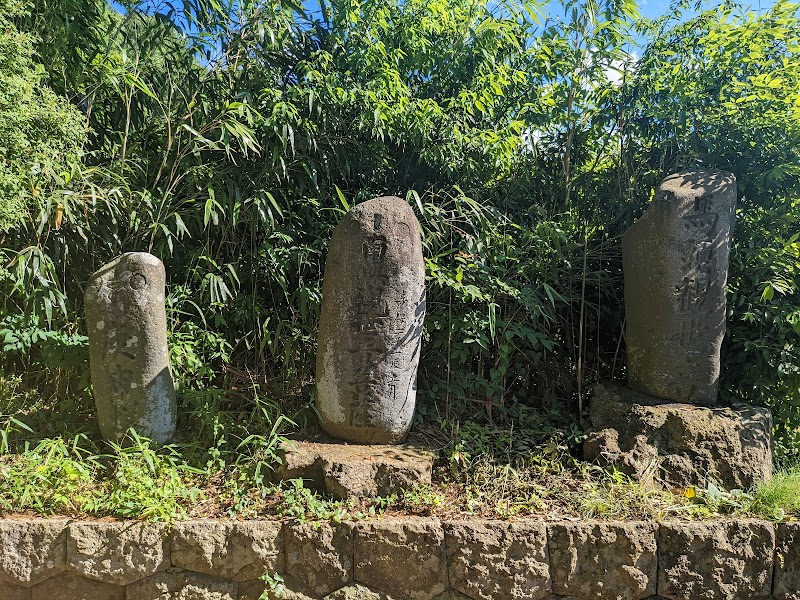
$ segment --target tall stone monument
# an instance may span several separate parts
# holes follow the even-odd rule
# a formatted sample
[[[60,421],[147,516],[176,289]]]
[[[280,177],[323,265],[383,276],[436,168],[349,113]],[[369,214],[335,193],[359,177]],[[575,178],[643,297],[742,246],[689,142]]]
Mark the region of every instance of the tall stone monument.
[[[418,221],[407,203],[398,197],[379,197],[355,206],[342,220],[334,231],[324,273],[322,310],[317,355],[317,391],[316,404],[323,429],[332,436],[347,441],[369,444],[395,444],[403,441],[410,428],[415,408],[417,372],[425,310],[424,265]]]
[[[625,286],[626,338],[628,358],[628,385],[633,390],[664,399],[707,406],[716,405],[720,370],[720,348],[725,333],[727,272],[730,247],[735,218],[736,182],[731,173],[708,171],[686,171],[667,177],[661,184],[651,205],[640,219],[625,232],[622,245]]]
[[[157,257],[142,251],[124,254],[105,265],[90,278],[85,294],[85,306],[90,349],[90,369],[101,434],[108,440],[120,440],[132,426],[138,433],[162,443],[168,442],[175,431],[177,410],[175,392],[169,364],[166,329],[165,292],[165,267]]]
[[[713,171],[688,171],[671,175],[662,182],[645,214],[626,232],[622,241],[628,363],[628,387],[598,383],[591,401],[589,419],[590,427],[584,446],[584,458],[617,468],[638,481],[656,481],[675,487],[716,484],[728,489],[749,487],[769,477],[772,469],[771,413],[766,409],[747,405],[716,408],[720,373],[720,348],[725,332],[727,274],[736,198],[736,184],[733,174]]]

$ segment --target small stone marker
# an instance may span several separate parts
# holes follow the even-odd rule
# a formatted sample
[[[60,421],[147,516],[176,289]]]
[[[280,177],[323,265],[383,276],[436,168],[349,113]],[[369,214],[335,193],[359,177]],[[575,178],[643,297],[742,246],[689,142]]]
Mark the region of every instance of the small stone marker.
[[[175,430],[177,407],[168,354],[164,297],[165,289],[165,271],[163,263],[155,256],[141,251],[124,254],[105,265],[91,277],[85,293],[85,300],[90,349],[90,370],[101,433],[108,440],[120,440],[131,426],[140,434],[162,443],[169,441]]]
[[[424,266],[418,222],[408,204],[398,197],[379,197],[355,206],[340,222],[334,232],[325,268],[317,363],[317,407],[323,429],[332,436],[352,442],[371,444],[396,444],[404,439],[410,428],[415,406],[417,371],[425,311]]]
[[[707,406],[716,405],[720,367],[720,346],[725,333],[726,300],[725,296],[730,245],[735,219],[736,185],[734,176],[728,172],[686,171],[667,177],[661,184],[651,205],[640,219],[626,231],[622,242],[626,316],[626,336],[628,359],[628,386],[633,390],[664,399]]]

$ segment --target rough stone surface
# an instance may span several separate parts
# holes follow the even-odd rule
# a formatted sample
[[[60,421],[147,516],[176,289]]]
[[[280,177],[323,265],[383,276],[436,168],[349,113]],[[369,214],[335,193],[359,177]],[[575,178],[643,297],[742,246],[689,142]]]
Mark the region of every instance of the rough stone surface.
[[[189,572],[171,568],[128,586],[126,600],[237,600],[237,583],[223,580],[203,574]]]
[[[238,582],[238,591],[237,600],[261,600],[263,594],[266,589],[266,585],[265,582],[259,579],[251,580]]]
[[[381,197],[357,205],[343,218],[334,231],[325,268],[316,373],[317,377],[317,407],[323,429],[332,436],[352,442],[371,444],[400,443],[410,429],[415,406],[417,371],[425,312],[424,265],[418,221],[409,205],[398,197]]]
[[[362,585],[356,584],[350,584],[325,597],[324,600],[396,600],[392,597],[382,592],[372,590]]]
[[[776,524],[776,547],[773,593],[775,600],[800,600],[800,523],[791,523],[785,522]]]
[[[341,499],[352,497],[385,496],[423,484],[430,484],[434,453],[413,444],[397,445],[379,445],[371,446],[315,443],[290,441],[282,445],[282,465],[276,474],[276,478],[282,480],[301,478],[308,481],[311,486]]]
[[[258,578],[266,572],[275,573],[284,570],[282,545],[283,539],[280,523],[268,521],[242,521],[236,522],[208,520],[197,520],[177,524],[173,532],[171,559],[174,566],[201,573],[238,581]]]
[[[514,523],[499,521],[467,521],[444,523],[450,586],[475,600],[492,600],[499,598],[510,600],[531,600],[546,597],[551,591],[551,582],[548,564],[546,527],[544,523],[531,521]]]
[[[90,349],[90,370],[100,429],[105,439],[120,440],[132,426],[139,433],[162,443],[169,441],[175,430],[177,412],[175,392],[168,358],[165,303],[165,271],[163,263],[156,257],[144,252],[127,253],[105,265],[91,277],[85,292],[86,315]]]
[[[735,220],[736,186],[735,177],[728,172],[687,171],[667,177],[661,184],[652,203],[640,219],[626,231],[622,242],[628,366],[628,384],[631,389],[660,398],[709,406],[716,405],[720,367],[720,347],[725,331],[725,294],[730,246]]]
[[[770,523],[754,521],[725,521],[701,523],[660,523],[658,537],[659,569],[658,595],[671,600],[714,600],[719,599],[754,600],[770,598],[775,540],[775,531]]]
[[[66,531],[67,521],[59,520],[33,519],[35,520],[0,520],[0,582],[29,586],[40,582],[65,570],[66,566],[66,545],[67,535]]]
[[[56,599],[71,600],[125,600],[126,596],[125,586],[115,585],[85,578],[74,574],[61,574],[47,580],[33,587],[31,593],[31,600],[52,600]]]
[[[544,600],[588,600],[584,597],[567,595],[569,596],[556,595],[552,595],[545,598]],[[659,596],[651,596],[643,600],[667,600]]]
[[[614,466],[638,481],[659,480],[671,486],[707,485],[710,481],[727,489],[746,489],[768,478],[772,471],[772,417],[767,409],[744,405],[733,408],[710,408],[664,402],[615,386],[601,384],[595,387],[590,409],[590,430],[583,447],[586,460]]]
[[[352,580],[354,543],[353,524],[349,523],[321,522],[323,523],[293,523],[286,528],[286,564],[285,568],[287,583],[292,589],[314,597],[322,597],[340,588]]]
[[[548,524],[549,550],[553,592],[560,595],[584,598],[600,598],[604,600],[639,600],[655,594],[657,590],[657,556],[656,527],[654,523],[637,522],[602,523],[597,522],[566,522]]]
[[[472,600],[468,597],[452,589],[449,589],[434,598],[434,600]]]
[[[214,540],[219,534],[218,525],[244,525],[246,531],[253,522],[201,521],[176,525],[194,530],[179,534],[195,567],[226,574],[217,576],[169,565],[167,557],[159,563],[152,555],[160,553],[151,532],[165,527],[137,522],[60,522],[61,531],[68,530],[61,568],[22,584],[0,580],[0,600],[212,600],[260,600],[266,589],[262,574],[284,575],[285,589],[280,597],[272,592],[268,597],[286,600],[554,600],[627,599],[646,600],[800,600],[800,524],[795,522],[771,523],[745,519],[699,522],[628,522],[459,520],[441,524],[436,518],[396,517],[351,523],[273,523],[269,536],[223,528],[222,537],[244,546],[264,537],[277,541],[270,551],[247,549],[248,560],[235,552],[224,553]],[[31,538],[26,526],[54,523],[43,519],[0,520],[0,532],[7,532],[0,558],[8,555],[9,540]],[[269,556],[287,555],[270,564],[252,565],[252,555]],[[206,548],[198,554],[198,527],[215,532],[199,544]],[[37,550],[25,544],[13,550],[24,556]],[[235,566],[227,570],[219,565],[230,558]],[[8,538],[9,523],[13,525],[15,534]],[[239,580],[248,571],[258,575]],[[59,538],[58,532],[42,539]]]
[[[4,600],[31,600],[31,589],[24,587],[18,585],[0,582],[0,597]]]
[[[390,518],[378,521],[358,523],[355,530],[355,581],[375,589],[390,592],[401,600],[430,600],[448,588],[444,536],[441,524],[437,519],[417,518]]]
[[[166,527],[160,524],[125,521],[123,522],[99,522],[71,523],[68,528],[67,551],[67,561],[68,571],[87,578],[118,585],[127,585],[169,567],[169,558]]]

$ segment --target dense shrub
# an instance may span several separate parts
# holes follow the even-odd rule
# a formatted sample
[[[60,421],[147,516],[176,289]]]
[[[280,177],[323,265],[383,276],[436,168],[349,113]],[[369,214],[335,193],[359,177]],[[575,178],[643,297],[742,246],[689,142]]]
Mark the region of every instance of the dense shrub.
[[[183,387],[184,427],[219,449],[235,434],[248,441],[248,426],[268,427],[278,413],[309,419],[321,277],[331,229],[350,205],[382,193],[400,194],[414,206],[422,224],[429,285],[429,308],[420,376],[420,417],[514,419],[525,406],[564,413],[583,409],[589,385],[598,378],[624,378],[623,306],[619,243],[622,232],[644,209],[659,180],[670,171],[693,166],[730,169],[738,176],[741,197],[730,281],[729,331],[724,350],[724,398],[763,403],[775,409],[779,438],[788,457],[797,448],[800,419],[798,260],[800,97],[800,29],[795,6],[782,1],[762,16],[723,6],[684,19],[681,4],[660,22],[641,20],[632,0],[564,0],[562,17],[541,20],[536,3],[468,0],[335,0],[312,11],[289,0],[243,1],[190,0],[179,11],[167,3],[128,2],[123,15],[101,1],[36,0],[23,15],[5,0],[0,6],[0,34],[24,40],[13,49],[25,58],[10,65],[0,46],[0,83],[14,77],[51,86],[28,91],[28,113],[0,103],[0,132],[9,127],[59,165],[45,195],[21,178],[12,214],[31,214],[28,224],[8,219],[2,245],[12,269],[3,281],[4,369],[29,372],[30,384],[48,388],[54,368],[67,383],[51,391],[57,403],[65,394],[80,395],[83,360],[54,361],[52,349],[83,345],[81,289],[93,269],[123,250],[150,250],[167,264],[172,358]],[[0,174],[20,172],[14,153],[0,156]],[[48,118],[48,127],[17,126],[12,119]],[[43,158],[27,153],[23,170]]]

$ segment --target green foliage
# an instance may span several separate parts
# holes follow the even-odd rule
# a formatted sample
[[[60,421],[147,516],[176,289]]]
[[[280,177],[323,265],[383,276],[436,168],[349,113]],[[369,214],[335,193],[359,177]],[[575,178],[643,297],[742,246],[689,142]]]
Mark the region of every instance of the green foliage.
[[[93,454],[85,437],[80,435],[69,441],[59,438],[47,438],[32,447],[27,446],[19,452],[0,456],[0,507],[7,512],[35,511],[44,514],[91,514],[143,518],[148,520],[169,522],[186,517],[188,507],[193,505],[200,497],[200,491],[192,485],[192,478],[197,471],[181,461],[174,448],[166,448],[156,452],[148,441],[133,434],[132,443],[124,447],[112,445],[113,453],[105,455]]]
[[[332,519],[338,521],[344,520],[347,510],[343,502],[327,500],[308,488],[304,487],[302,478],[287,481],[282,492],[281,503],[277,514],[282,517],[293,517],[301,522],[325,520]]]
[[[570,271],[566,234],[557,224],[546,220],[528,229],[513,222],[499,210],[457,194],[448,203],[426,203],[423,207],[428,278],[425,352],[421,370],[423,397],[444,398],[444,413],[449,414],[451,403],[463,404],[473,402],[482,405],[490,418],[497,409],[502,412],[532,397],[544,398],[552,394],[552,382],[559,378],[560,331],[560,311],[567,301],[557,290],[556,274]]]
[[[569,453],[569,435],[555,425],[568,422],[563,415],[551,414],[546,416],[524,413],[516,421],[518,428],[498,428],[471,421],[461,424],[454,434],[455,442],[449,458],[450,481],[463,489],[465,511],[480,513],[487,511],[501,518],[510,518],[519,513],[540,513],[549,507],[548,496],[557,495],[560,487],[552,484],[577,462]]]
[[[602,472],[597,477],[587,479],[580,487],[578,502],[580,512],[585,518],[624,519],[661,518],[669,506],[674,506],[676,499],[668,492],[637,483],[618,471],[608,473]]]
[[[87,135],[85,118],[44,84],[45,74],[43,67],[35,62],[34,53],[35,37],[17,30],[12,19],[23,14],[24,3],[14,0],[3,0],[0,4],[0,137],[3,141],[0,147],[0,235],[35,218],[34,206],[52,205],[52,212],[63,203],[64,188],[68,188],[76,170],[82,147]],[[26,223],[34,233],[39,229],[39,223]]]
[[[284,578],[278,573],[271,574],[267,572],[259,578],[265,583],[265,590],[258,599],[261,600],[269,600],[272,598],[283,598],[287,592],[284,583]]]
[[[800,471],[794,470],[778,472],[768,481],[758,486],[752,493],[753,500],[749,507],[750,511],[761,518],[779,521],[789,516],[797,516],[800,512]]]
[[[107,481],[104,493],[106,508],[119,516],[141,518],[154,521],[171,521],[186,517],[186,506],[195,504],[201,496],[200,490],[189,483],[192,473],[199,474],[203,471],[191,468],[182,461],[180,453],[174,448],[165,448],[158,452],[151,447],[152,443],[148,440],[141,438],[131,431],[131,443],[119,445],[113,444],[113,471]]]
[[[487,498],[501,516],[542,508],[553,494],[532,483],[531,472],[557,473],[575,452],[582,434],[574,423],[585,405],[588,386],[599,378],[625,378],[620,236],[644,210],[662,176],[685,167],[723,168],[735,172],[741,192],[729,280],[728,334],[723,347],[723,400],[756,402],[773,408],[780,461],[791,463],[800,454],[800,318],[798,217],[800,213],[800,24],[797,6],[783,0],[760,16],[727,3],[683,18],[684,1],[660,21],[640,19],[633,0],[564,0],[558,8],[535,1],[417,0],[322,1],[314,10],[289,0],[195,0],[181,5],[130,1],[121,13],[103,0],[0,0],[0,337],[4,345],[0,369],[20,375],[4,415],[6,449],[52,437],[96,436],[88,387],[82,289],[93,270],[124,250],[148,250],[167,264],[170,355],[179,389],[181,454],[208,478],[230,477],[230,511],[257,510],[278,455],[276,448],[287,428],[313,426],[314,366],[324,260],[332,230],[349,206],[384,193],[404,196],[420,218],[426,261],[428,310],[419,375],[418,425],[448,429],[454,440],[450,475],[480,507]],[[126,474],[128,499],[154,481],[179,487],[168,451],[152,469]],[[602,499],[617,493],[635,509],[639,491],[612,480],[589,513],[606,514]],[[164,518],[178,510],[132,501],[131,508]],[[289,488],[290,506],[313,505],[305,492]],[[60,418],[43,419],[42,406]]]
[[[749,491],[735,489],[728,491],[710,482],[705,489],[688,488],[684,494],[692,503],[675,509],[685,511],[690,515],[707,518],[722,514],[738,514],[776,521],[796,518],[800,511],[800,472],[796,468],[788,470],[776,472],[771,479],[759,484]]]
[[[96,506],[98,501],[93,489],[94,476],[99,466],[97,459],[80,448],[78,439],[68,443],[59,438],[45,440],[19,454],[5,454],[0,463],[0,490],[0,504],[4,511],[11,512],[31,509],[44,514],[73,514],[86,511]]]
[[[800,349],[798,345],[800,304],[798,292],[799,272],[797,234],[800,185],[800,123],[800,58],[798,4],[779,2],[762,17],[726,6],[704,12],[689,21],[672,27],[665,21],[651,25],[654,41],[649,45],[623,98],[628,139],[638,142],[627,146],[631,165],[659,165],[660,170],[696,165],[727,169],[736,175],[740,194],[729,278],[728,329],[723,360],[723,385],[729,398],[765,404],[774,410],[780,454],[796,458],[800,415]]]

